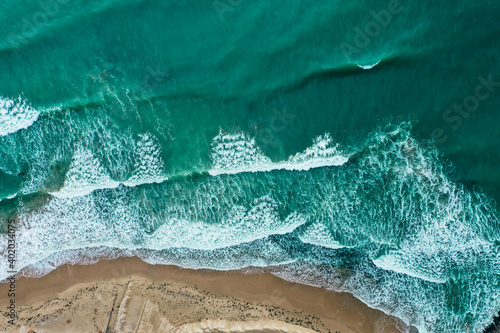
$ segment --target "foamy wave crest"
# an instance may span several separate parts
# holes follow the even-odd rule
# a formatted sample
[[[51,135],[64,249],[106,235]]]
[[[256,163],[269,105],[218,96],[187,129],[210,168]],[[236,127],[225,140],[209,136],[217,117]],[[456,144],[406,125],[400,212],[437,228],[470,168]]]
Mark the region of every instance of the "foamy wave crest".
[[[133,151],[135,155],[134,169],[131,177],[124,181],[118,181],[111,178],[108,171],[104,168],[99,160],[93,155],[91,151],[80,146],[75,151],[72,162],[66,176],[63,187],[59,191],[49,193],[60,198],[68,198],[87,195],[98,189],[109,189],[118,187],[121,183],[127,186],[134,186],[151,183],[158,183],[166,180],[164,163],[161,157],[161,149],[153,135],[147,133],[139,135],[139,140],[135,144]]]
[[[20,250],[17,263],[19,268],[34,265],[48,257],[56,253],[87,248],[106,247],[129,251],[145,250],[156,251],[183,249],[221,252],[219,263],[221,268],[241,265],[239,260],[223,264],[225,248],[237,246],[274,235],[288,234],[305,222],[302,216],[293,212],[284,212],[280,203],[270,195],[254,198],[243,194],[227,193],[226,183],[212,177],[207,177],[203,183],[183,188],[176,184],[158,184],[158,188],[129,187],[121,186],[117,188],[96,190],[86,196],[54,198],[40,209],[33,211],[20,211],[16,241]],[[265,260],[261,261],[262,255],[256,256],[252,251],[254,258],[250,257],[244,262],[266,266],[269,262]],[[263,257],[275,258],[280,251],[278,247],[268,246],[269,255]],[[0,244],[6,245],[7,237],[0,237]],[[47,271],[46,263],[43,269],[39,267],[37,271]],[[241,254],[242,249],[236,251]],[[262,252],[263,248],[257,250]]]
[[[301,153],[298,153],[290,158],[287,162],[282,163],[283,169],[292,170],[301,170],[306,171],[312,168],[317,168],[327,166],[338,166],[342,165],[348,161],[348,156],[339,149],[339,145],[334,145],[331,137],[329,133],[319,136],[313,140],[313,145]]]
[[[18,276],[31,277],[35,278],[44,276],[60,266],[67,264],[76,265],[90,265],[102,260],[111,260],[122,257],[138,257],[148,263],[155,265],[174,265],[194,269],[231,270],[253,267],[265,268],[272,265],[286,265],[296,261],[289,252],[284,249],[270,237],[229,247],[207,250],[199,250],[187,248],[171,248],[160,250],[154,250],[141,248],[133,249],[116,248],[104,246],[88,247],[65,250],[53,253],[37,262],[26,266],[20,270]],[[0,280],[4,279],[7,275],[1,275]]]
[[[227,174],[234,174],[244,172],[263,172],[282,169],[287,170],[299,170],[306,171],[312,168],[317,168],[327,166],[338,166],[347,162],[348,157],[340,151],[338,145],[334,145],[331,137],[328,133],[313,140],[313,145],[302,152],[290,157],[287,161],[275,163],[265,156],[257,146],[254,138],[250,138],[246,134],[242,133],[232,135],[220,133],[212,140],[212,169],[208,172],[212,175]]]
[[[500,306],[500,260],[498,248],[500,218],[493,202],[480,192],[467,189],[449,177],[435,149],[422,146],[411,134],[410,125],[402,124],[374,132],[349,158],[341,167],[323,166],[306,171],[298,170],[255,172],[220,172],[217,177],[205,174],[141,186],[97,189],[85,196],[60,198],[55,196],[38,209],[19,207],[17,241],[19,248],[18,268],[30,267],[41,274],[64,262],[70,254],[76,258],[79,250],[88,253],[105,248],[115,249],[114,255],[136,255],[151,263],[169,263],[194,268],[231,269],[253,266],[268,267],[275,274],[290,280],[351,292],[370,306],[395,315],[424,332],[464,332],[479,331],[487,325]],[[228,143],[215,154],[253,170],[252,163],[269,163],[243,135],[236,140],[221,137],[217,141]],[[327,135],[316,140],[310,149],[290,159],[297,163],[336,156],[337,150]],[[0,251],[7,248],[7,237],[0,237]],[[89,157],[79,164],[97,168]],[[7,262],[0,262],[0,274],[5,274]]]
[[[356,65],[359,67],[365,70],[367,70],[371,69],[376,66],[382,61],[380,60],[377,61],[373,63],[364,65],[358,64]]]
[[[156,133],[161,139],[149,132],[140,134],[131,128],[123,130],[110,116],[106,108],[96,107],[74,110],[64,105],[62,111],[53,116],[37,119],[39,123],[15,135],[0,136],[0,170],[13,175],[23,176],[16,193],[25,194],[44,193],[48,192],[61,196],[70,196],[87,195],[98,188],[112,188],[121,183],[131,187],[147,183],[157,183],[167,179],[163,154],[163,150],[171,139]]]
[[[221,130],[218,135],[213,139],[211,157],[212,155],[213,166],[210,174],[215,175],[223,173],[236,173],[256,169],[264,169],[271,164],[271,160],[262,153],[260,149],[256,146],[255,139],[249,137],[243,133],[233,135],[227,134],[223,134]]]
[[[4,136],[22,129],[30,127],[38,118],[41,113],[32,107],[23,99],[19,96],[16,100],[12,100],[0,97],[0,136]]]
[[[132,176],[127,180],[122,183],[128,186],[134,186],[147,183],[158,183],[167,179],[164,162],[161,156],[161,148],[157,141],[156,137],[149,133],[139,135],[140,140],[138,141],[134,150],[135,154],[134,170]]]
[[[114,188],[118,186],[119,182],[114,181],[103,167],[98,159],[94,157],[90,151],[81,147],[78,147],[75,152],[69,171],[67,172],[63,187],[60,191],[51,193],[53,195],[60,197],[67,197],[67,198],[86,195],[97,189],[110,188]]]
[[[310,223],[304,227],[298,236],[302,242],[314,245],[327,247],[333,249],[338,249],[348,247],[352,247],[352,245],[342,244],[329,228],[329,226],[321,223]]]

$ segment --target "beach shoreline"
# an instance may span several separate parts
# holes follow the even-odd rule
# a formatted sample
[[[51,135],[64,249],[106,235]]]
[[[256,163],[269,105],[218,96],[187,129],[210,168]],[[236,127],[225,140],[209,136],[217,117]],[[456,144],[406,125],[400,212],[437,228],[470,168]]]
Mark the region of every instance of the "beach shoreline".
[[[321,332],[403,332],[409,328],[398,319],[385,314],[381,311],[370,308],[350,294],[329,291],[318,288],[285,281],[268,273],[254,274],[245,274],[239,271],[221,271],[184,269],[176,266],[150,265],[135,257],[100,261],[92,265],[63,265],[43,277],[37,278],[22,277],[16,281],[16,309],[18,317],[14,326],[9,324],[6,309],[0,321],[0,330],[8,332],[29,332],[29,330],[51,332],[125,332],[127,327],[135,326],[136,331],[152,332],[163,331],[181,332],[180,327],[193,331],[203,326],[206,331],[222,325],[231,332],[231,328],[255,332],[257,321],[261,331],[278,332],[308,332],[312,331]],[[4,283],[0,285],[0,305],[4,310],[9,303],[8,284]],[[92,322],[88,321],[90,317],[94,318]]]

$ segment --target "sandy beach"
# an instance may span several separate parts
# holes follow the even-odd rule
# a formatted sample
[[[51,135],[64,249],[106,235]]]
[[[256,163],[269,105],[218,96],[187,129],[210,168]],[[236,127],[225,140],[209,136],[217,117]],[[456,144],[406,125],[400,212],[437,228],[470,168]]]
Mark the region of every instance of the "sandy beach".
[[[382,333],[403,332],[408,329],[399,319],[370,308],[349,294],[326,291],[322,289],[288,282],[269,274],[244,274],[240,272],[224,272],[184,269],[173,266],[150,265],[137,258],[122,258],[110,261],[101,261],[91,266],[63,265],[42,278],[21,278],[16,281],[16,309],[18,317],[14,326],[8,323],[6,308],[9,303],[7,284],[0,284],[0,305],[5,315],[0,319],[0,332],[205,332],[339,332],[343,333],[360,332],[378,332]]]

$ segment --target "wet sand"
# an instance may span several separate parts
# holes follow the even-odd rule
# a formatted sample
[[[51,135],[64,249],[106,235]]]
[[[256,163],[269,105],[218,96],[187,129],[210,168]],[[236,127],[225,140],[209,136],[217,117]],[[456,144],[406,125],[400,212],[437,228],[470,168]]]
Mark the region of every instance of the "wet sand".
[[[375,332],[380,333],[405,332],[409,328],[398,319],[370,308],[349,294],[335,292],[285,281],[270,274],[246,274],[236,271],[225,272],[183,269],[175,266],[150,265],[137,258],[122,258],[109,261],[104,260],[89,266],[63,265],[42,278],[21,278],[16,281],[16,309],[18,317],[14,326],[8,323],[7,306],[9,301],[7,284],[0,284],[0,305],[4,314],[0,319],[0,332],[97,332],[297,332]]]

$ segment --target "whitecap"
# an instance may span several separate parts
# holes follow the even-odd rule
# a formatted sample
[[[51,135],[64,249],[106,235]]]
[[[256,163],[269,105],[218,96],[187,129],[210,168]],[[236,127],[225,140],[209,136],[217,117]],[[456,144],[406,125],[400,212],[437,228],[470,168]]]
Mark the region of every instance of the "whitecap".
[[[363,65],[357,64],[357,66],[363,69],[367,70],[372,68],[378,65],[381,61],[382,60],[378,60],[377,62],[371,64]]]
[[[208,173],[214,176],[221,174],[235,174],[245,172],[265,172],[274,170],[307,171],[313,168],[329,166],[339,166],[345,164],[348,160],[348,156],[341,151],[338,145],[334,145],[331,136],[327,133],[314,139],[312,146],[282,162],[272,162],[271,159],[264,155],[256,144],[255,139],[250,137],[244,133],[230,134],[224,134],[221,132],[212,140],[212,168]]]
[[[71,163],[69,171],[67,172],[63,187],[57,192],[51,192],[52,195],[62,198],[69,198],[77,196],[85,196],[97,189],[111,188],[115,188],[120,184],[111,178],[98,159],[94,157],[91,151],[79,146],[74,154],[72,163]]]
[[[132,187],[144,184],[156,183],[160,183],[167,179],[164,163],[161,157],[161,148],[154,136],[149,133],[139,134],[139,140],[134,143],[135,152],[134,165],[132,175],[127,179],[122,181],[113,179],[110,174],[93,154],[90,150],[79,146],[74,153],[73,159],[63,185],[59,191],[49,193],[54,196],[61,198],[68,198],[81,196],[85,196],[96,190],[116,188],[121,184]]]
[[[33,266],[41,276],[65,261],[69,250],[80,261],[83,254],[104,247],[119,249],[117,256],[136,255],[151,263],[168,263],[195,268],[236,269],[249,266],[275,267],[284,278],[350,292],[371,306],[397,316],[417,327],[422,332],[463,332],[466,323],[472,332],[484,327],[498,307],[498,275],[500,264],[495,242],[498,238],[498,214],[485,197],[458,185],[448,178],[436,153],[423,148],[410,135],[410,128],[403,126],[395,130],[373,133],[349,164],[342,168],[325,168],[314,172],[272,173],[262,176],[254,173],[236,174],[229,177],[204,176],[135,191],[125,187],[110,191],[96,191],[89,195],[76,198],[54,198],[38,210],[19,211],[18,247],[30,250],[19,252],[18,267]],[[215,153],[220,172],[226,172],[225,156],[233,170],[241,165],[252,171],[255,166],[275,165],[243,134],[232,141],[223,139],[223,134],[214,146],[222,148]],[[312,146],[285,163],[298,164],[335,156],[340,152],[328,134],[315,139]],[[88,156],[72,166],[91,165],[86,169],[103,170],[92,162],[96,157]],[[453,302],[463,304],[463,311],[453,312],[449,305]],[[0,251],[6,248],[8,238],[4,235],[0,240]],[[7,263],[0,262],[0,273],[5,272]],[[464,322],[464,312],[471,314],[469,323]],[[241,149],[233,149],[235,141]],[[41,260],[48,263],[39,267]],[[293,265],[280,265],[295,261]]]
[[[149,133],[148,133],[138,135],[140,140],[136,143],[136,147],[135,151],[136,155],[133,174],[130,178],[123,182],[124,185],[129,186],[134,186],[147,183],[159,183],[167,179],[164,162],[161,156],[161,148],[157,141],[156,137]]]
[[[0,97],[0,136],[4,136],[18,131],[18,130],[27,128],[33,124],[38,119],[40,112],[29,105],[25,100],[20,97],[14,100],[4,98]]]

